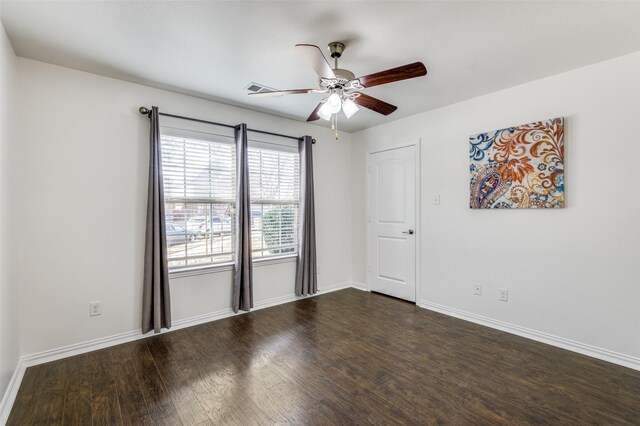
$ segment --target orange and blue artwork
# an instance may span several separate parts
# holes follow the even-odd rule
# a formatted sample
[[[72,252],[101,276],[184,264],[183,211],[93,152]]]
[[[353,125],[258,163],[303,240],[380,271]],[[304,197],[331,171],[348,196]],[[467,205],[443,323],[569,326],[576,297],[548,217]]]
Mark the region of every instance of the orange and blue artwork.
[[[470,207],[474,209],[503,208],[562,208],[565,204],[564,181],[564,119],[560,117],[529,124],[472,135],[469,140],[470,172]]]

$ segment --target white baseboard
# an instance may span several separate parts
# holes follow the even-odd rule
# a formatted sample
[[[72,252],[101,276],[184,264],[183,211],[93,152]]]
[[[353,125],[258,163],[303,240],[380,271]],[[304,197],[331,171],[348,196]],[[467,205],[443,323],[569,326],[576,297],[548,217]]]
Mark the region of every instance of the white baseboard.
[[[16,367],[3,397],[0,403],[0,425],[5,425],[8,419],[12,407],[16,397],[26,369],[26,367],[22,361],[22,359],[19,359]]]
[[[351,287],[360,290],[365,291],[369,291],[369,289],[367,287],[367,285],[359,282],[352,281],[351,283]]]
[[[440,313],[513,334],[564,349],[640,371],[640,358],[623,354],[561,337],[501,321],[453,308],[448,307],[424,300],[418,300],[417,306]]]
[[[343,282],[341,283],[337,283],[320,287],[318,288],[318,292],[319,294],[323,294],[335,291],[341,290],[352,287],[352,286],[351,282]]]
[[[25,372],[28,367],[69,357],[121,344],[152,336],[156,334],[142,334],[140,329],[70,345],[23,356],[19,360],[0,404],[0,425],[4,425],[7,420]],[[170,330],[162,330],[162,334],[236,315],[231,308],[183,319],[174,321]],[[304,298],[292,295],[280,296],[256,302],[252,311],[258,310],[291,302]],[[318,289],[318,294],[323,294],[352,287],[351,282],[343,282],[323,286]],[[237,315],[247,313],[240,311]]]
[[[53,361],[64,358],[125,343],[139,339],[150,337],[156,334],[142,334],[140,330],[135,330],[53,349],[21,357],[22,361],[27,367]],[[174,321],[172,323],[171,329],[163,330],[159,334],[172,332],[185,328],[245,313],[243,310],[236,315],[230,307],[220,310],[205,314]],[[291,302],[304,298],[290,294],[255,302],[252,312],[258,310]],[[321,287],[316,295],[348,288],[352,285],[348,283],[337,283]],[[314,295],[305,297],[313,297]]]

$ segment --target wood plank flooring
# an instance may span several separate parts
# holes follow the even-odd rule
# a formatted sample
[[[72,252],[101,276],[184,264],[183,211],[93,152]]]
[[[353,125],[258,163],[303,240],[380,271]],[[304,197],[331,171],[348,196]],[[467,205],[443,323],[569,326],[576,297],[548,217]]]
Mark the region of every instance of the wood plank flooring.
[[[640,424],[640,372],[636,371],[418,308],[412,304],[380,295],[349,289],[270,308],[28,368],[7,424],[12,425],[156,425],[385,424],[467,424],[480,425],[514,424],[621,425]]]

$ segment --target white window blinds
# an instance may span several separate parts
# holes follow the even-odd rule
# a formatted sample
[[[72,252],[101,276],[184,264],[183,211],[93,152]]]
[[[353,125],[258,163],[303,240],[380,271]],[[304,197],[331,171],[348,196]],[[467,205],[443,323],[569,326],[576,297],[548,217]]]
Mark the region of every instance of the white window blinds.
[[[161,132],[163,171],[169,266],[171,270],[221,263],[227,263],[233,260],[234,246],[233,234],[235,197],[235,146],[231,137],[163,128]]]
[[[236,179],[235,141],[233,137],[162,127],[161,134],[167,236],[170,270],[179,270],[233,262],[234,254]],[[251,198],[252,254],[255,259],[294,254],[297,248],[299,189],[299,159],[297,144],[283,145],[250,140],[248,149]]]
[[[165,199],[221,201],[231,202],[235,200],[235,146],[230,138],[221,136],[216,138],[212,135],[183,132],[191,137],[170,135],[180,133],[168,131],[162,135],[163,168]]]
[[[250,175],[251,212],[252,222],[252,249],[254,258],[283,255],[295,253],[297,245],[297,235],[299,192],[299,155],[296,149],[275,145],[253,143],[248,150]]]

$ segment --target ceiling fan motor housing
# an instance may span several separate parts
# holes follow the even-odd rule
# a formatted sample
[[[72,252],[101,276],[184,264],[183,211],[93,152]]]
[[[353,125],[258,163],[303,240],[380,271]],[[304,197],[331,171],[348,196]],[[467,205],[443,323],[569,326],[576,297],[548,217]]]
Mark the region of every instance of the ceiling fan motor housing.
[[[338,69],[333,69],[334,73],[339,80],[345,80],[345,84],[347,82],[355,79],[355,75],[350,71],[345,69],[341,69],[337,68]]]
[[[324,89],[341,88],[352,88],[350,86],[359,82],[355,79],[355,75],[349,70],[336,68],[337,69],[333,69],[336,78],[332,79],[320,78],[320,87]],[[362,88],[358,84],[358,89]]]

